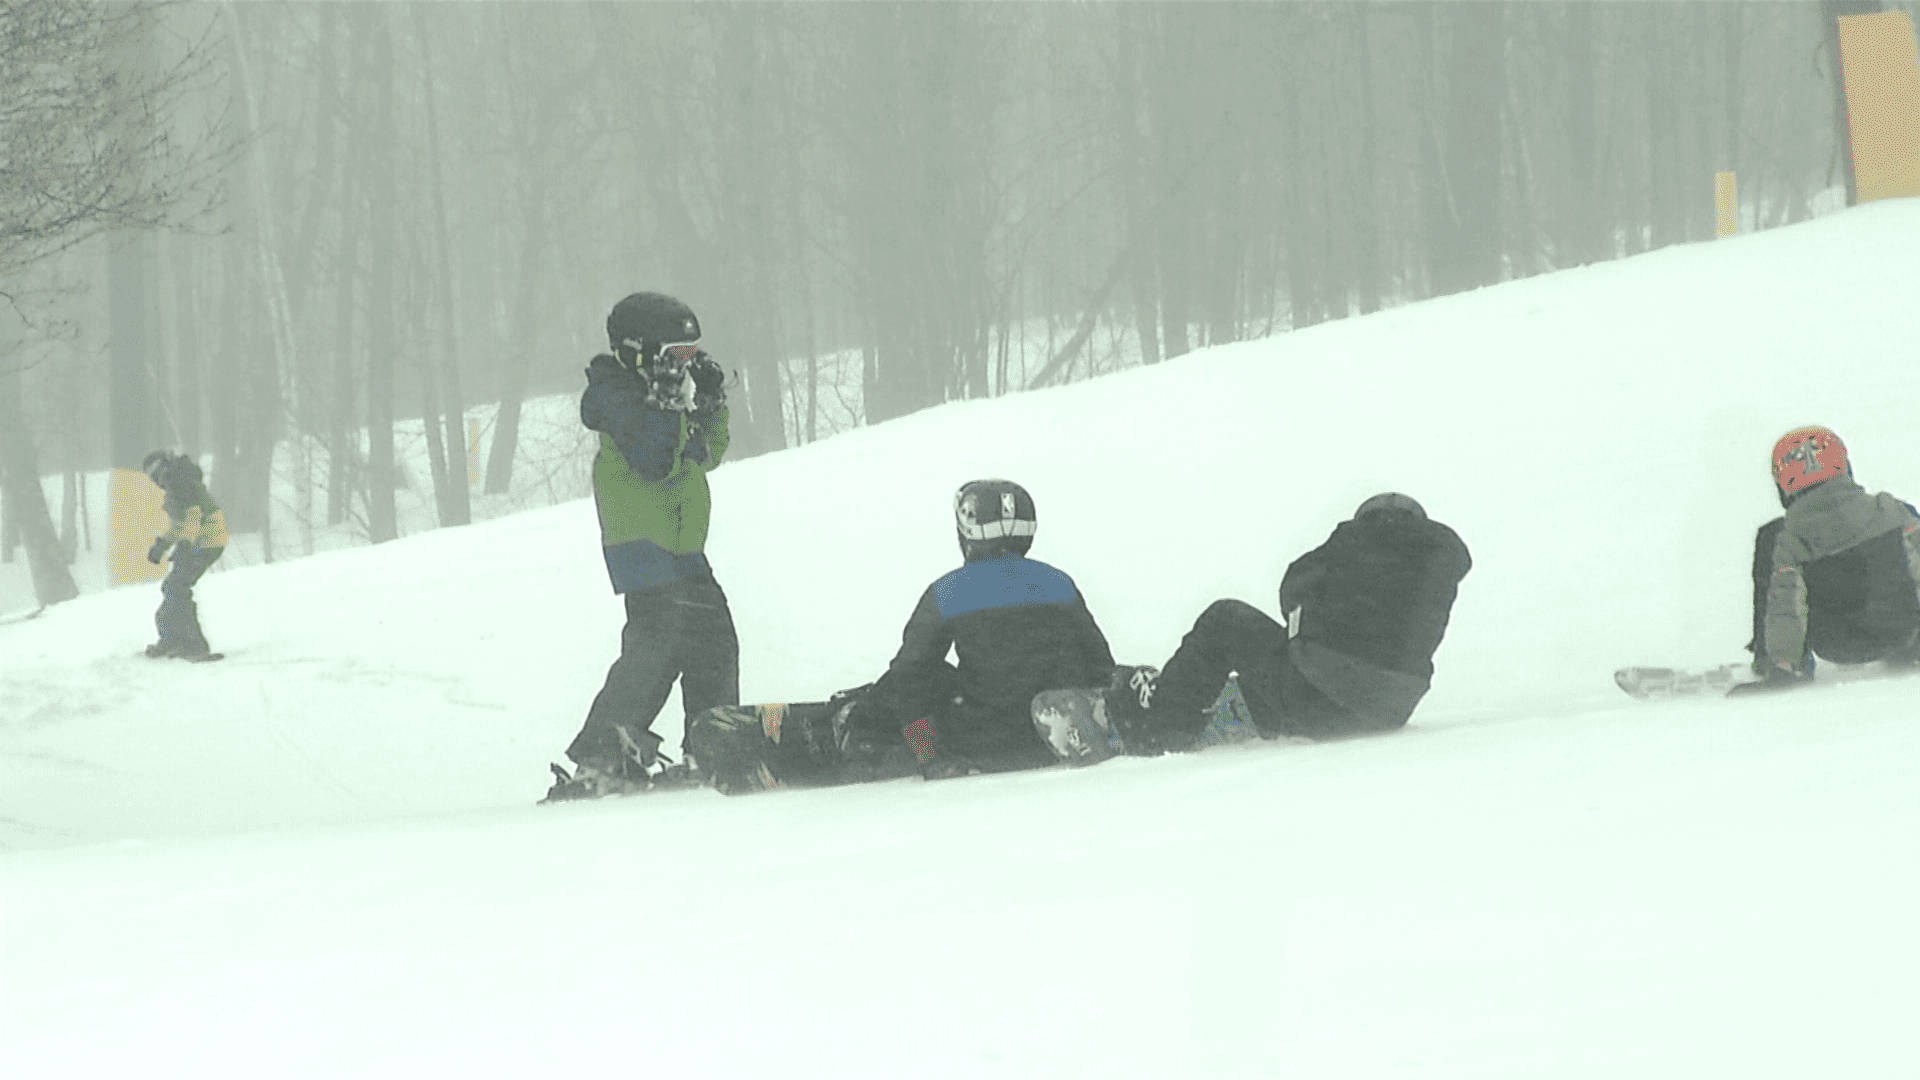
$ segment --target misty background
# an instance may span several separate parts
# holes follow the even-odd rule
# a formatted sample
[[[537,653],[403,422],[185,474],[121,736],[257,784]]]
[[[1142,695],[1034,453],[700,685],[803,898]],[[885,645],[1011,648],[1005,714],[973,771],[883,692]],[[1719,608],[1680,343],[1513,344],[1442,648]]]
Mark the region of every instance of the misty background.
[[[165,445],[200,458],[232,527],[277,557],[269,525],[345,529],[367,543],[503,512],[518,469],[552,467],[539,487],[548,501],[585,496],[592,445],[562,412],[535,432],[533,401],[577,392],[612,302],[635,290],[669,291],[700,313],[709,350],[731,374],[733,458],[769,453],[955,400],[1001,396],[1490,284],[1714,236],[1714,173],[1737,174],[1742,232],[1788,224],[1851,202],[1833,19],[1913,3],[1068,3],[95,3],[0,2],[0,293],[0,556],[31,559],[40,604],[73,595],[68,565],[105,530],[85,516],[87,476]],[[1166,414],[1203,437],[1210,388],[1198,384]],[[1364,402],[1273,401],[1275,422],[1298,410],[1366,407]],[[396,493],[414,492],[433,512],[417,522],[397,510]],[[423,440],[424,471],[394,442]],[[560,439],[557,452],[529,456],[532,438]]]

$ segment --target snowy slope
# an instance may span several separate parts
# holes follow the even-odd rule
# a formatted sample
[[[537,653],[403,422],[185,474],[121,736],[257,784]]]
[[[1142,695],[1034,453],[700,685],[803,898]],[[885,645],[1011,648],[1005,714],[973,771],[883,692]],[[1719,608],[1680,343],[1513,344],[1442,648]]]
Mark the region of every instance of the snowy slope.
[[[513,1077],[564,1071],[879,1076],[1724,1077],[1911,1074],[1920,895],[1917,684],[1857,681],[1766,701],[1633,704],[1607,684],[1621,662],[1720,662],[1742,656],[1751,530],[1775,511],[1763,461],[1774,436],[1802,422],[1836,426],[1867,486],[1920,496],[1913,425],[1920,204],[1880,203],[1799,226],[1500,286],[1042,393],[947,407],[716,472],[713,559],[735,605],[748,700],[814,699],[877,674],[924,584],[956,562],[947,500],[965,478],[1010,475],[1034,491],[1042,523],[1034,554],[1073,573],[1122,659],[1160,663],[1207,601],[1234,594],[1272,611],[1280,571],[1372,492],[1404,489],[1460,532],[1475,553],[1429,699],[1405,734],[1334,745],[1265,745],[1062,772],[723,799],[706,791],[583,806],[532,807],[615,650],[621,610],[606,586],[589,502],[209,578],[199,599],[222,665],[158,665],[131,657],[151,635],[152,587],[105,591],[0,633],[0,928],[0,1074]]]

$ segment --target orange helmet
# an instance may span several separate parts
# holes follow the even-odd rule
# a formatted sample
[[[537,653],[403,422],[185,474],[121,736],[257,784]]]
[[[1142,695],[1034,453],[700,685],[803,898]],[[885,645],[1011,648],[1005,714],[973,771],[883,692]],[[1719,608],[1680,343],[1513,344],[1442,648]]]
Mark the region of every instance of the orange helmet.
[[[1834,432],[1823,426],[1808,426],[1793,430],[1780,438],[1773,447],[1771,462],[1774,480],[1783,496],[1792,496],[1835,477],[1850,474],[1850,464],[1845,446]]]

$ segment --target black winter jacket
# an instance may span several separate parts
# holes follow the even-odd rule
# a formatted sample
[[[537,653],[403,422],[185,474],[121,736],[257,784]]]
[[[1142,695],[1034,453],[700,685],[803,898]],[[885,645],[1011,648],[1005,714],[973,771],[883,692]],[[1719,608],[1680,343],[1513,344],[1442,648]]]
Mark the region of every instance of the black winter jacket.
[[[1293,562],[1283,579],[1279,599],[1290,629],[1289,657],[1304,676],[1333,701],[1352,712],[1389,724],[1403,723],[1430,685],[1433,655],[1445,634],[1458,585],[1471,568],[1471,554],[1456,533],[1445,525],[1408,512],[1375,512],[1341,523],[1325,543]]]

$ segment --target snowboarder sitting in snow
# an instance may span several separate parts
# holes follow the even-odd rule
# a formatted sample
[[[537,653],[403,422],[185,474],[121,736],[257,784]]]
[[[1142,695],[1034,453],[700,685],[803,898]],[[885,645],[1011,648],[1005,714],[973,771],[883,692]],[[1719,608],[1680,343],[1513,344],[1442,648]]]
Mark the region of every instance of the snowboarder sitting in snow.
[[[938,578],[923,592],[903,632],[901,646],[886,671],[850,712],[840,739],[848,767],[858,779],[864,771],[885,772],[904,737],[927,778],[1052,766],[1058,759],[1033,726],[1030,709],[1033,696],[1043,690],[1105,684],[1115,667],[1110,648],[1071,577],[1050,565],[1026,557],[1038,525],[1034,502],[1024,487],[1005,479],[970,481],[957,491],[953,510],[964,565]],[[958,662],[946,662],[950,649]]]
[[[1321,546],[1297,559],[1287,570],[1278,593],[1285,626],[1245,602],[1223,598],[1204,610],[1158,677],[1150,667],[1132,671],[1127,683],[1108,690],[1108,714],[1132,755],[1187,749],[1207,725],[1209,708],[1234,672],[1254,725],[1263,737],[1293,736],[1320,739],[1387,731],[1402,727],[1430,686],[1433,653],[1442,641],[1459,583],[1472,566],[1468,549],[1452,529],[1428,518],[1419,503],[1404,494],[1384,493],[1368,499]]]
[[[1057,568],[1025,557],[1036,529],[1034,502],[1020,485],[1004,480],[978,480],[962,486],[955,499],[956,528],[965,564],[933,582],[922,594],[902,634],[902,646],[879,681],[820,706],[768,706],[714,710],[692,721],[688,739],[701,768],[723,792],[734,794],[780,786],[824,786],[912,775],[916,771],[928,779],[1051,766],[1058,760],[1031,722],[1030,701],[1041,690],[1104,685],[1114,671],[1111,652],[1073,580]]]
[[[557,764],[549,800],[634,792],[662,782],[668,764],[659,751],[662,739],[649,728],[678,680],[686,717],[738,701],[738,643],[727,600],[703,552],[711,508],[707,472],[718,466],[728,446],[728,417],[721,368],[695,344],[702,334],[695,314],[679,300],[657,293],[635,293],[616,303],[606,322],[612,352],[591,360],[581,404],[582,423],[602,436],[592,475],[606,563],[615,593],[624,594],[627,617],[620,649],[579,733],[565,753],[577,765],[571,776]]]
[[[1753,560],[1753,668],[1760,681],[1735,686],[1734,694],[1793,687],[1812,681],[1815,655],[1839,664],[1882,661],[1901,666],[1920,664],[1920,518],[1910,505],[1888,493],[1869,494],[1854,481],[1846,448],[1834,431],[1812,425],[1791,431],[1777,441],[1772,451],[1772,473],[1785,514],[1759,528]]]
[[[165,450],[154,450],[143,459],[143,472],[164,491],[163,507],[169,518],[169,528],[155,540],[146,557],[157,566],[171,554],[171,565],[161,587],[163,598],[155,616],[159,639],[145,649],[147,657],[198,660],[214,658],[200,626],[192,590],[196,582],[223,554],[228,535],[223,512],[207,491],[201,468],[192,458]]]

